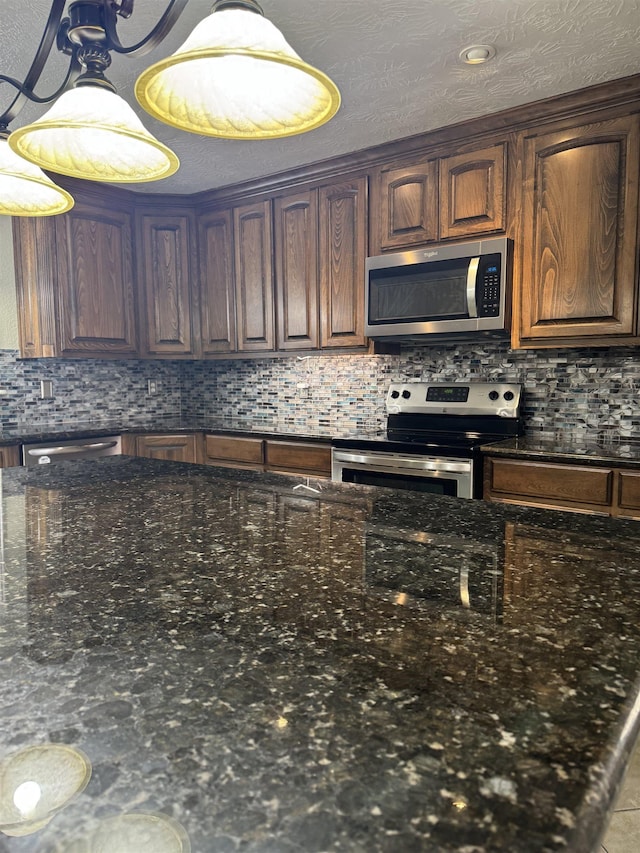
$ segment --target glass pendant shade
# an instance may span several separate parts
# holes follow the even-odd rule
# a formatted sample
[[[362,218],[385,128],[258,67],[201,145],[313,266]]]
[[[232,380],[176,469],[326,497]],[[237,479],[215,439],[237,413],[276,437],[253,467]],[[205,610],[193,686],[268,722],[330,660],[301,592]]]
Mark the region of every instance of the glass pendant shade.
[[[0,137],[0,214],[15,216],[43,216],[61,214],[71,209],[74,204],[73,198],[67,192],[56,185],[39,167],[16,154],[10,147],[6,138]]]
[[[69,90],[61,95],[45,115],[31,124],[14,130],[9,138],[11,146],[17,153],[41,167],[62,174],[94,181],[125,182],[145,182],[167,177],[177,171],[179,162],[175,154],[147,131],[131,107],[119,96],[105,87],[85,84]]]
[[[136,98],[151,115],[172,126],[202,135],[234,139],[252,139],[285,137],[314,129],[330,119],[340,107],[340,94],[334,83],[322,72],[305,63],[292,49],[280,31],[264,17],[250,10],[227,8],[212,13],[197,26],[184,44],[172,55],[146,69],[136,83]]]

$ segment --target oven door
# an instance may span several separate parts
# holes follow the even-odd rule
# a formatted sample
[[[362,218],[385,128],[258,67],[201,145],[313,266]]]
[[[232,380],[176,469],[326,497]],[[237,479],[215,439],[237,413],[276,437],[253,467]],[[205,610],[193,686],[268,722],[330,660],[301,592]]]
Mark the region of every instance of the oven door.
[[[379,486],[467,498],[473,498],[473,459],[434,457],[389,452],[349,450],[333,448],[332,453],[332,481]]]

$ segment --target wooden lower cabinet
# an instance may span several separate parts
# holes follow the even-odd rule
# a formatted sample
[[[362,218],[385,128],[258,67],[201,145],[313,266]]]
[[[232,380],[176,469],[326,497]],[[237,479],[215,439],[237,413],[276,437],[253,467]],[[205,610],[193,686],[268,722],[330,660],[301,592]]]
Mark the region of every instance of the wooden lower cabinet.
[[[560,509],[593,514],[606,515],[640,519],[640,472],[603,465],[582,465],[489,456],[485,458],[483,496],[485,500]]]
[[[9,446],[0,447],[0,468],[13,467],[21,465],[20,458],[20,449],[18,445],[11,445]]]
[[[203,463],[217,466],[246,468],[258,470],[264,470],[264,442],[262,438],[232,436],[221,434],[208,434],[204,434]]]
[[[267,470],[285,473],[295,473],[318,477],[331,477],[331,446],[326,444],[268,440],[265,443],[265,464]]]
[[[154,434],[137,436],[135,440],[135,455],[142,457],[192,463],[196,463],[198,459],[198,434],[193,433],[185,434]]]

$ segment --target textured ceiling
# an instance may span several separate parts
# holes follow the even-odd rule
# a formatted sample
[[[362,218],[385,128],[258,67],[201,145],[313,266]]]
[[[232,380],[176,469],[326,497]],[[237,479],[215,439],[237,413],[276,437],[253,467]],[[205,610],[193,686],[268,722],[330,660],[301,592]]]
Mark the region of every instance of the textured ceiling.
[[[170,36],[149,55],[136,59],[115,55],[108,75],[120,92],[138,111],[147,128],[177,153],[182,165],[175,177],[138,187],[142,192],[194,192],[240,182],[422,132],[539,99],[640,72],[640,0],[383,0],[260,0],[266,16],[275,23],[302,58],[326,72],[342,91],[342,108],[329,124],[303,135],[282,140],[242,142],[206,138],[175,130],[154,120],[138,108],[132,91],[141,69],[175,50],[211,8],[211,0],[190,0]],[[37,47],[50,5],[49,0],[0,0],[0,73],[23,78]],[[127,45],[145,35],[166,6],[162,0],[136,0],[133,17],[119,22],[120,40]],[[493,43],[498,54],[490,64],[473,68],[459,62],[459,50],[473,43]],[[62,78],[62,56],[53,56],[39,85],[41,95],[53,90]],[[43,113],[43,107],[27,106],[16,120],[14,127],[29,122]],[[0,87],[0,113],[13,95],[4,83]]]

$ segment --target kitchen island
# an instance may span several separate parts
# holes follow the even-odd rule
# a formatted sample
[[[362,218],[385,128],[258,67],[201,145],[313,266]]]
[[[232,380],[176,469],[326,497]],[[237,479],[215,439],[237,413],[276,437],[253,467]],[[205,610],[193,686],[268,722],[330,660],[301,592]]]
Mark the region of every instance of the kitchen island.
[[[288,477],[122,457],[0,472],[3,552],[0,614],[1,760],[36,745],[60,744],[84,757],[92,772],[88,781],[41,829],[21,836],[0,835],[2,853],[70,853],[129,848],[103,845],[140,821],[133,851],[163,853],[370,851],[530,851],[596,851],[640,725],[640,527],[638,523],[397,491],[312,481],[300,489]],[[0,830],[34,829],[39,807],[1,803]]]

